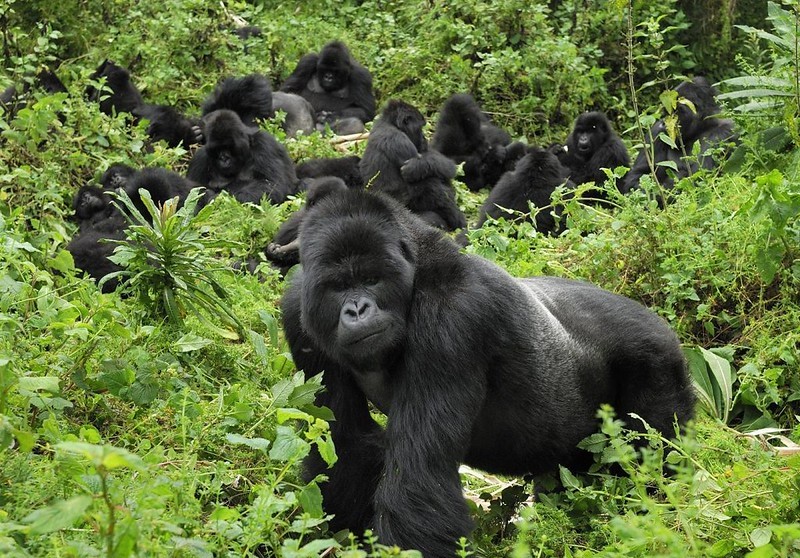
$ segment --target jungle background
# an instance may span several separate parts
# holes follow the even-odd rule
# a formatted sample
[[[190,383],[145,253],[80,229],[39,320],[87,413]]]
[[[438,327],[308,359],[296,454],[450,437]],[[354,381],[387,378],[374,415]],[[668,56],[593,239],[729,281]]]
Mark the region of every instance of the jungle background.
[[[186,255],[192,264],[170,270],[190,286],[180,294],[178,320],[165,315],[159,299],[142,295],[164,289],[164,277],[133,257],[138,291],[104,294],[77,270],[65,246],[76,231],[70,200],[81,185],[95,182],[112,162],[185,171],[191,150],[148,144],[143,124],[133,126],[128,115],[106,116],[83,96],[91,73],[106,57],[128,68],[145,98],[193,114],[222,77],[266,73],[276,88],[304,54],[340,38],[373,75],[379,106],[394,97],[413,103],[434,123],[437,109],[451,93],[470,91],[496,123],[533,145],[564,140],[576,116],[585,110],[605,110],[633,155],[642,144],[640,129],[671,112],[663,94],[686,78],[701,74],[718,84],[726,116],[734,119],[742,141],[725,166],[681,181],[663,209],[651,188],[601,207],[565,199],[568,230],[558,238],[539,235],[528,225],[499,221],[470,232],[467,251],[493,260],[516,276],[547,274],[586,280],[644,303],[668,321],[681,338],[699,395],[697,420],[677,442],[653,435],[638,456],[609,408],[599,411],[599,433],[585,442],[599,464],[588,475],[562,470],[535,483],[546,489],[535,499],[530,479],[499,478],[466,468],[461,475],[477,527],[462,556],[744,556],[756,558],[800,555],[800,187],[800,46],[800,13],[797,4],[754,1],[455,0],[269,1],[0,0],[1,88],[17,84],[24,106],[0,119],[0,556],[93,557],[389,556],[401,550],[327,531],[318,484],[301,482],[298,465],[313,445],[333,458],[327,412],[312,405],[320,383],[295,370],[281,332],[279,302],[286,282],[265,261],[256,276],[232,270],[231,262],[258,255],[287,216],[302,205],[302,195],[279,206],[243,205],[224,195],[198,214],[160,210],[167,227],[145,231],[156,246]],[[324,135],[287,139],[275,121],[260,124],[286,145],[295,161],[343,153]],[[68,93],[21,92],[42,68],[52,69],[68,87]],[[457,184],[458,202],[474,223],[483,196]],[[245,24],[260,26],[262,34],[242,42],[231,30]],[[606,464],[618,463],[628,475],[611,476]],[[363,153],[363,142],[344,146],[348,153]]]

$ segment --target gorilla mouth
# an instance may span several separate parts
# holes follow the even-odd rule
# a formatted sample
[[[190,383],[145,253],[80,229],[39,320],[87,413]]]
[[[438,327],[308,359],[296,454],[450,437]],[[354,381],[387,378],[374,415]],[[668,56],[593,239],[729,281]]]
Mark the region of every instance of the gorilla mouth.
[[[359,345],[369,340],[373,340],[385,333],[388,329],[388,326],[383,328],[366,332],[360,336],[356,338],[351,340],[348,344],[350,346],[354,346]]]

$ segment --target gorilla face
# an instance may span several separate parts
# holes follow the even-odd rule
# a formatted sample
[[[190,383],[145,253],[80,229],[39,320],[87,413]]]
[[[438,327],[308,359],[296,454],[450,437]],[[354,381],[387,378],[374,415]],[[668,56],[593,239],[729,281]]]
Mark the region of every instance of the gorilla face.
[[[412,142],[419,153],[427,152],[428,148],[427,141],[424,136],[423,131],[425,123],[425,118],[418,109],[411,105],[402,101],[396,100],[391,100],[387,105],[382,114],[381,118],[386,120],[405,134]]]
[[[110,198],[106,192],[100,188],[86,185],[80,188],[73,200],[73,208],[75,211],[75,217],[80,221],[89,219],[98,213],[106,209],[110,203]]]
[[[376,219],[372,212],[343,210],[349,206],[352,193],[348,191],[325,199],[309,211],[300,232],[300,258],[303,263],[302,317],[304,327],[323,350],[337,360],[350,363],[357,369],[366,370],[378,368],[385,357],[402,344],[405,334],[407,313],[411,303],[414,277],[414,256],[401,226],[385,208],[381,214],[385,219]],[[370,204],[379,208],[386,202],[376,197]]]
[[[610,134],[610,126],[605,116],[599,113],[593,112],[582,114],[577,120],[573,132],[573,136],[575,144],[574,147],[580,157],[584,159],[589,159],[599,147],[607,141]]]
[[[351,65],[349,52],[343,43],[338,42],[334,42],[325,46],[321,52],[317,68],[317,77],[322,88],[327,92],[333,92],[341,89],[345,87],[350,79]]]
[[[217,110],[208,115],[205,120],[205,131],[207,138],[206,148],[217,176],[229,179],[236,178],[240,170],[250,164],[251,157],[250,138],[256,131],[245,126],[235,112],[228,110]]]

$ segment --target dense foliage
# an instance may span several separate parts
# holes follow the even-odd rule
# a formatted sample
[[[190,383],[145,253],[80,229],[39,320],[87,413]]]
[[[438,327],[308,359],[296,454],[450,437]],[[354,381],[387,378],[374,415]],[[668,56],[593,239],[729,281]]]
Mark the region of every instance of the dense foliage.
[[[92,71],[105,57],[128,67],[147,101],[171,104],[193,115],[221,77],[261,72],[280,84],[301,55],[339,37],[374,74],[379,104],[395,96],[413,103],[431,118],[451,92],[471,91],[497,122],[534,145],[563,140],[573,119],[584,109],[606,110],[631,151],[642,142],[637,125],[664,113],[659,96],[685,76],[703,72],[720,81],[743,140],[726,169],[699,174],[678,184],[678,195],[662,210],[649,192],[613,198],[607,209],[564,200],[569,228],[560,238],[539,236],[529,225],[498,222],[471,232],[468,250],[494,260],[517,276],[546,274],[585,279],[645,303],[669,321],[681,337],[702,400],[694,430],[680,442],[653,439],[638,460],[609,408],[600,412],[601,432],[584,442],[600,464],[619,463],[629,476],[609,476],[606,466],[581,477],[562,469],[558,479],[536,479],[545,488],[559,481],[565,488],[534,500],[531,483],[464,470],[466,493],[475,503],[475,542],[464,550],[487,556],[792,556],[800,552],[800,248],[799,18],[797,4],[756,2],[455,0],[261,2],[0,0],[3,67],[0,86],[25,86],[44,66],[54,70],[70,91],[47,96],[33,86],[16,113],[0,117],[0,556],[318,556],[334,547],[343,557],[395,554],[372,541],[354,541],[326,532],[319,488],[299,481],[298,464],[314,445],[329,463],[336,459],[328,428],[329,412],[312,405],[320,383],[295,371],[282,336],[278,304],[285,281],[264,263],[257,277],[233,270],[229,263],[260,253],[284,218],[303,201],[243,206],[224,195],[193,218],[190,211],[151,207],[159,225],[139,222],[120,254],[135,279],[126,294],[101,294],[94,282],[79,275],[65,246],[77,228],[70,220],[72,194],[115,162],[185,171],[188,150],[147,145],[144,130],[122,115],[107,117],[82,97]],[[338,153],[320,134],[287,140],[275,122],[264,122],[298,160]],[[457,200],[473,221],[483,197],[459,186]],[[230,31],[245,22],[262,27],[262,35],[243,42]],[[163,267],[153,269],[140,243],[159,246]],[[364,143],[344,147],[360,154]]]

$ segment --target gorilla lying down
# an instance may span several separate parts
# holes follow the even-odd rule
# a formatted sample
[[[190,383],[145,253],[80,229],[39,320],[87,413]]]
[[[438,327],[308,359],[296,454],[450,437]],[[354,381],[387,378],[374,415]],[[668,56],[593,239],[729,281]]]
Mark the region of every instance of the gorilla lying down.
[[[307,480],[323,472],[329,479],[321,486],[326,512],[335,514],[330,529],[375,530],[381,542],[421,550],[427,558],[453,556],[458,538],[471,533],[470,515],[462,494],[458,468],[462,462],[494,473],[536,474],[563,466],[581,468],[592,460],[575,444],[598,429],[596,410],[607,402],[637,430],[643,426],[628,415],[634,412],[669,438],[674,435],[674,421],[683,424],[692,417],[695,400],[678,339],[663,320],[638,303],[583,282],[552,277],[516,279],[486,260],[461,253],[455,243],[389,198],[379,194],[349,190],[323,200],[308,212],[300,231],[301,272],[295,275],[282,303],[284,327],[296,365],[309,376],[322,372],[326,390],[316,401],[335,412],[332,433],[339,459],[330,471],[317,453],[305,461]],[[369,400],[389,417],[385,431],[370,416]]]

